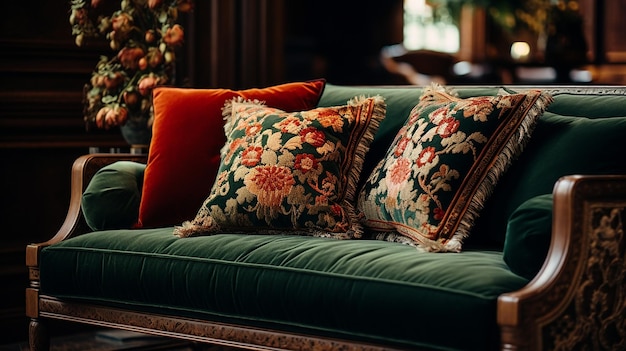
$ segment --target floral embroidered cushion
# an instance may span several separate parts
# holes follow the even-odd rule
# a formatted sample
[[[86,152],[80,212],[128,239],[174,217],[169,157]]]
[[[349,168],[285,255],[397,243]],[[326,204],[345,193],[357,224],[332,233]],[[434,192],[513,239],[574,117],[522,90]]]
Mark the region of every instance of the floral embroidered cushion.
[[[193,217],[211,189],[212,182],[207,180],[215,178],[220,162],[220,151],[226,140],[223,131],[223,121],[221,109],[226,101],[236,97],[240,97],[265,101],[267,105],[289,111],[300,111],[316,107],[325,85],[324,79],[305,82],[296,82],[267,87],[242,90],[218,89],[193,89],[166,87],[157,87],[154,92],[153,104],[154,108],[154,121],[152,129],[152,136],[143,186],[138,220],[141,227],[171,226]]]
[[[413,109],[388,150],[384,159],[376,166],[359,195],[358,208],[364,218],[363,224],[375,238],[407,243],[428,251],[461,251],[463,238],[467,237],[474,221],[498,179],[525,145],[538,118],[552,100],[550,96],[539,91],[529,91],[525,93],[478,97],[463,99],[453,96],[437,85],[425,89],[418,104]]]
[[[343,239],[361,237],[362,231],[354,206],[357,184],[365,155],[381,120],[385,117],[386,106],[381,96],[367,98],[355,97],[344,106],[326,107],[300,112],[290,113],[258,103],[236,99],[225,106],[225,131],[228,139],[221,153],[221,164],[210,194],[193,220],[175,228],[175,234],[182,237],[220,231],[267,233],[286,233],[329,237]]]

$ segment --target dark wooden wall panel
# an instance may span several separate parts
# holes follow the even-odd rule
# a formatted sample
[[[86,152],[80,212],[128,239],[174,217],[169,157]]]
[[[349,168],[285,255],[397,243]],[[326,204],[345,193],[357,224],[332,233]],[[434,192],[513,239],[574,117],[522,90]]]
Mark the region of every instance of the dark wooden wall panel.
[[[77,48],[70,35],[65,40],[61,40],[0,38],[0,148],[59,147],[73,146],[86,148],[90,146],[123,145],[118,133],[86,133],[82,117],[82,88],[88,80],[100,54],[107,53],[106,47]]]
[[[90,146],[107,148],[126,146],[119,132],[86,133],[82,115],[82,91],[101,53],[110,54],[110,49],[103,43],[96,43],[80,48],[75,45],[69,22],[69,0],[49,1],[3,2],[3,18],[0,23],[0,229],[1,240],[0,259],[1,300],[0,305],[0,344],[25,340],[27,335],[27,321],[24,315],[24,290],[27,284],[24,253],[27,243],[48,240],[62,224],[69,204],[70,170],[74,159],[88,152]]]
[[[2,243],[0,251],[0,279],[3,283],[0,306],[0,345],[26,339],[27,323],[24,313],[24,290],[27,284],[24,251],[27,243],[48,240],[63,222],[69,203],[70,169],[74,159],[85,153],[93,146],[106,150],[126,146],[119,131],[85,131],[82,113],[82,91],[101,54],[112,55],[105,42],[90,42],[84,47],[77,47],[71,34],[68,0],[3,2],[3,19],[0,23],[0,171],[0,232]],[[282,0],[246,1],[196,0],[195,11],[180,18],[186,33],[186,42],[177,58],[177,84],[193,87],[224,87],[238,89],[272,84],[282,81]],[[64,326],[58,330],[72,332]]]
[[[626,0],[603,0],[604,20],[601,22],[604,41],[605,59],[610,63],[626,63],[626,42],[624,39],[624,34],[626,31],[626,23],[623,18],[626,14]]]

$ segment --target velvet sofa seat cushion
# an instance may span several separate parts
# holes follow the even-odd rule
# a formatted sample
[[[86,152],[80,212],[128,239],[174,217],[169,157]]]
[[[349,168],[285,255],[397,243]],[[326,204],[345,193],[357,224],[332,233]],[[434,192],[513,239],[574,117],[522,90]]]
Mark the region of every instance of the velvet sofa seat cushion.
[[[113,305],[137,304],[135,308],[192,317],[206,316],[227,322],[244,321],[258,326],[392,344],[406,349],[427,346],[482,350],[494,348],[499,336],[495,319],[497,295],[521,288],[529,281],[512,273],[503,261],[501,252],[468,250],[462,254],[418,253],[412,247],[396,243],[368,240],[340,241],[322,238],[294,236],[223,234],[182,239],[172,236],[172,228],[92,232],[45,248],[41,256],[41,294]]]

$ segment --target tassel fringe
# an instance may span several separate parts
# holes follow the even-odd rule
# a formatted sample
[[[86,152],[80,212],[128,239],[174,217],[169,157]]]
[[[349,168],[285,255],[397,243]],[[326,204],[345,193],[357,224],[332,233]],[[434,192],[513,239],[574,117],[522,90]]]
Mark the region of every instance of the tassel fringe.
[[[552,96],[544,92],[536,91],[536,97],[532,99],[527,98],[519,109],[524,110],[529,109],[526,115],[507,142],[495,161],[492,167],[490,167],[484,179],[480,184],[470,203],[468,208],[461,220],[458,228],[450,240],[442,248],[446,251],[460,252],[461,242],[468,237],[473,226],[483,208],[485,203],[492,193],[497,183],[501,177],[511,165],[514,160],[522,153],[528,143],[539,118],[553,100]]]
[[[352,238],[362,238],[364,230],[356,210],[355,205],[359,182],[366,155],[377,131],[386,114],[386,104],[382,96],[378,95],[370,98],[363,96],[358,96],[348,101],[349,106],[361,106],[360,116],[365,116],[370,115],[370,120],[363,125],[364,133],[358,143],[354,155],[354,162],[347,175],[346,195],[342,204],[347,211],[350,217],[349,219],[356,231],[352,234]],[[361,104],[368,99],[372,99],[369,104]],[[373,109],[371,114],[368,112]]]

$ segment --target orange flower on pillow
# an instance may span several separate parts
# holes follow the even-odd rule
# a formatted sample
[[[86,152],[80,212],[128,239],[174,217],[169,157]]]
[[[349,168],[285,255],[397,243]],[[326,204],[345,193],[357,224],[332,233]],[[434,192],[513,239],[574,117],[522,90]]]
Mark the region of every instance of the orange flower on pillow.
[[[242,159],[241,163],[245,166],[249,167],[253,167],[257,165],[261,159],[262,154],[263,150],[261,147],[257,146],[249,146],[242,154]]]
[[[314,147],[320,147],[324,145],[325,141],[325,137],[324,133],[320,131],[313,127],[309,127],[300,132],[300,134],[302,141],[307,143]]]
[[[253,169],[244,177],[244,183],[250,192],[256,196],[260,206],[271,208],[275,208],[280,205],[283,200],[290,192],[295,182],[290,168],[271,165],[272,166],[261,166]]]
[[[306,174],[308,172],[317,169],[319,162],[313,155],[309,154],[298,154],[296,157],[295,163],[294,165],[295,169],[300,170],[301,172]]]
[[[340,131],[343,127],[343,119],[338,115],[334,113],[322,112],[320,112],[317,117],[317,119],[322,125],[324,128],[332,127],[334,131]]]

